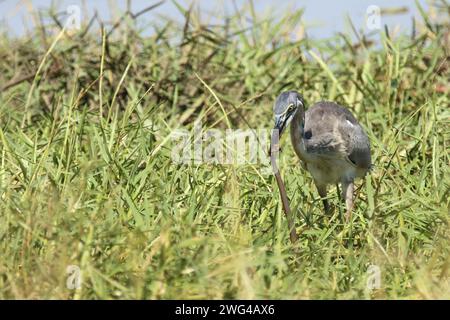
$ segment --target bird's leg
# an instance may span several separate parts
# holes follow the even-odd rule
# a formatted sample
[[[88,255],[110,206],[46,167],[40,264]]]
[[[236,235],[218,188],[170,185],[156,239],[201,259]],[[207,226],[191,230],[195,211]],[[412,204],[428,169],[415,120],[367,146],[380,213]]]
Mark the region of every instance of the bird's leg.
[[[315,182],[318,192],[322,200],[325,212],[326,215],[330,214],[330,208],[327,198],[326,200],[327,194],[327,188],[325,184],[320,184],[316,182]]]
[[[343,187],[342,194],[342,198],[345,199],[346,209],[346,221],[348,222],[350,221],[353,208],[353,199],[354,185],[353,180],[349,181],[345,181],[342,183]]]
[[[339,186],[338,182],[337,184],[336,182],[336,189],[338,200],[338,205],[339,215],[342,219],[342,210],[341,205],[342,199],[341,192]]]

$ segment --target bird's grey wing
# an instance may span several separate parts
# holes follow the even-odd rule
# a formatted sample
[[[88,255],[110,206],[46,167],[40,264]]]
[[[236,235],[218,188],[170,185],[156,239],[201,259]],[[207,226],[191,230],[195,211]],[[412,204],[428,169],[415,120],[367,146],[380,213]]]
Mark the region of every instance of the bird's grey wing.
[[[368,137],[361,126],[356,122],[350,121],[347,119],[344,121],[340,122],[338,129],[342,138],[345,143],[345,147],[346,159],[354,165],[360,168],[369,169],[371,166],[370,143]]]
[[[342,158],[344,159],[346,155],[345,144],[341,137],[338,127],[340,121],[341,121],[338,107],[336,104],[328,102],[319,102],[310,108],[306,113],[304,133],[303,140],[307,153],[318,155],[322,157]]]
[[[306,112],[305,128],[303,140],[305,148],[308,153],[317,155],[321,157],[329,157],[334,159],[341,158],[356,166],[362,168],[370,168],[371,163],[370,154],[370,146],[368,138],[364,131],[351,112],[347,109],[332,102],[323,101],[317,103]]]

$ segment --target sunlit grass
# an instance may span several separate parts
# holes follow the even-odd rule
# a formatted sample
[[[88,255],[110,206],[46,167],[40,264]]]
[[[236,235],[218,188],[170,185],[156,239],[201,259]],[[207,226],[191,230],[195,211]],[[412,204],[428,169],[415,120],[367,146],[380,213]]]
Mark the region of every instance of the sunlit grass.
[[[413,39],[406,35],[393,40],[384,34],[380,46],[354,46],[347,34],[325,41],[293,39],[290,32],[301,22],[301,11],[288,14],[280,21],[254,17],[254,29],[242,30],[244,17],[233,16],[223,25],[207,26],[186,10],[187,24],[178,25],[172,21],[157,21],[154,36],[141,37],[130,24],[114,37],[102,37],[96,32],[61,37],[52,49],[52,39],[0,39],[0,64],[2,87],[0,104],[0,298],[193,299],[415,298],[450,298],[448,225],[449,221],[449,93],[448,74],[449,26],[428,21]],[[349,106],[367,131],[371,141],[374,167],[369,177],[357,184],[355,213],[351,225],[340,219],[336,191],[330,194],[336,213],[326,218],[309,174],[302,170],[286,137],[280,164],[301,239],[292,248],[274,177],[263,173],[260,165],[177,164],[172,161],[170,133],[177,128],[193,129],[194,122],[200,120],[205,128],[227,129],[272,128],[272,101],[281,90],[296,89],[302,93],[309,104],[325,98]],[[68,290],[66,268],[74,264],[82,269],[83,280],[81,290]],[[381,288],[370,292],[366,286],[368,266],[377,265],[381,271]],[[26,81],[13,81],[32,74]]]

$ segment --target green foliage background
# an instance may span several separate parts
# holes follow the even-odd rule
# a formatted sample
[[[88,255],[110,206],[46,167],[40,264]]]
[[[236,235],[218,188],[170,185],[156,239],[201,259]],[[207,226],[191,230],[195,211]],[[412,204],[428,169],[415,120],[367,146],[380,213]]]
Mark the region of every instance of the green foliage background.
[[[280,19],[256,16],[253,11],[229,17],[223,24],[208,25],[187,9],[179,8],[187,18],[184,24],[162,19],[153,22],[154,34],[142,37],[135,20],[128,14],[114,32],[104,35],[84,23],[81,32],[61,32],[48,24],[36,29],[33,37],[11,38],[5,33],[0,38],[0,298],[55,299],[211,299],[414,298],[449,298],[449,116],[449,5],[440,1],[442,20],[430,19],[425,11],[413,34],[390,35],[389,30],[380,30],[381,42],[375,45],[359,33],[318,41],[306,38],[300,30],[302,11],[288,13]],[[340,217],[336,191],[329,195],[335,207],[333,216],[325,217],[310,175],[301,168],[287,138],[283,140],[284,147],[280,165],[296,219],[300,241],[292,248],[274,177],[261,174],[261,165],[182,165],[172,162],[170,133],[181,128],[192,130],[195,120],[201,120],[205,128],[227,129],[272,128],[272,102],[283,89],[300,90],[309,105],[320,100],[333,100],[349,107],[365,128],[371,140],[374,169],[366,179],[358,183],[356,206],[352,222],[346,225]],[[80,266],[83,279],[80,290],[68,290],[66,268],[70,265]],[[368,266],[380,266],[381,288],[370,292],[366,287]],[[243,27],[244,15],[252,17],[253,27]]]

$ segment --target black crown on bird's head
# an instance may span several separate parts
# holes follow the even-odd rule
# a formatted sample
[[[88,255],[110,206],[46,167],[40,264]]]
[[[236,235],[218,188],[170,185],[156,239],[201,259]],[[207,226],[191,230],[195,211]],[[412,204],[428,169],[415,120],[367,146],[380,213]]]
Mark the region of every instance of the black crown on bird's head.
[[[299,107],[304,106],[304,99],[302,95],[296,91],[294,90],[289,90],[291,91],[286,91],[281,93],[277,98],[274,105],[273,110],[275,115],[283,114],[289,106]]]
[[[280,137],[281,135],[292,120],[298,109],[299,110],[302,121],[300,122],[304,123],[304,101],[303,96],[296,91],[285,91],[278,96],[276,100],[273,108],[275,124],[274,129],[279,130]]]

